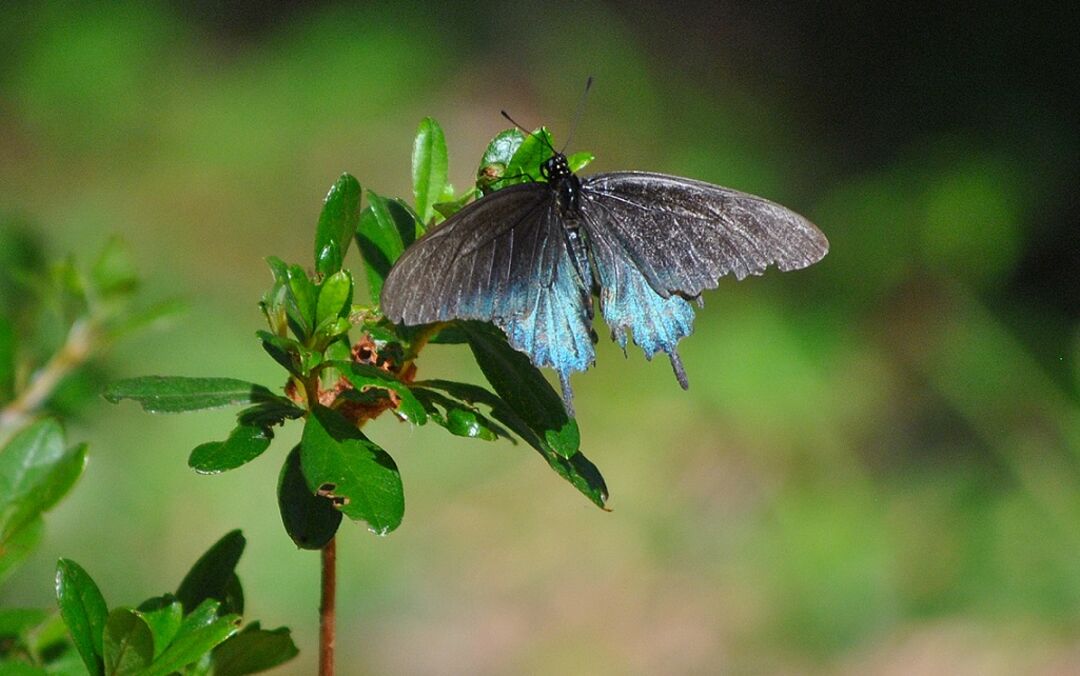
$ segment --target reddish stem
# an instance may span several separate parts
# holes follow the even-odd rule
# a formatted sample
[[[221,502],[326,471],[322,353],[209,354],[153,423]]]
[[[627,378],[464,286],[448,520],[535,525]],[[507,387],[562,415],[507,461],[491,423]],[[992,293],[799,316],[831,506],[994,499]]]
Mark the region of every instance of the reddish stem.
[[[319,676],[333,676],[334,672],[336,574],[336,538],[329,541],[321,550],[322,575],[321,580],[319,671]]]

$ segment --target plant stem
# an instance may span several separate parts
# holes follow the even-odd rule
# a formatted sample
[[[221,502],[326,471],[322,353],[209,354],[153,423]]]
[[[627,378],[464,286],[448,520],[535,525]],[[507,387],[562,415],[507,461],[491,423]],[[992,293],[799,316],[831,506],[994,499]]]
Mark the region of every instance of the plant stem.
[[[0,448],[4,445],[15,433],[29,422],[31,418],[47,401],[63,378],[89,358],[94,348],[94,325],[89,319],[79,319],[72,325],[63,345],[43,367],[34,374],[28,386],[19,396],[0,411]]]
[[[319,676],[334,676],[335,615],[336,583],[336,538],[332,538],[321,550],[322,573],[321,578],[319,670]]]

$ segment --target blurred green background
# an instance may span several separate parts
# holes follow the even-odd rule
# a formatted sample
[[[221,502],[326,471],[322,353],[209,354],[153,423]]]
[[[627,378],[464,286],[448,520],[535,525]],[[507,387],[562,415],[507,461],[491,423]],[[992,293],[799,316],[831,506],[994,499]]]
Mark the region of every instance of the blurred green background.
[[[339,540],[339,673],[629,673],[1054,674],[1080,672],[1080,203],[1080,129],[1070,100],[1080,88],[1076,3],[1030,7],[999,3],[965,11],[890,4],[793,6],[581,2],[561,5],[515,2],[440,9],[430,5],[186,3],[4,3],[0,18],[0,220],[32,229],[54,255],[93,256],[114,232],[129,242],[153,296],[183,295],[191,311],[173,328],[121,344],[103,364],[111,375],[228,375],[273,384],[281,373],[257,346],[258,298],[270,281],[266,255],[310,264],[312,234],[323,194],[343,170],[381,194],[408,196],[411,138],[422,116],[436,116],[447,132],[454,185],[465,188],[504,107],[526,126],[547,124],[564,140],[586,76],[597,79],[571,147],[598,155],[590,170],[645,169],[691,176],[767,196],[808,215],[830,236],[832,253],[813,269],[719,285],[681,349],[692,386],[682,393],[663,360],[651,364],[602,340],[596,368],[574,379],[585,452],[605,472],[614,512],[595,509],[524,446],[452,439],[441,431],[379,420],[369,430],[400,464],[409,505],[402,528],[383,540],[347,523]],[[292,626],[303,653],[279,673],[312,673],[315,657],[318,556],[296,550],[281,528],[274,493],[277,473],[295,429],[252,465],[219,477],[199,477],[185,467],[190,448],[229,431],[232,412],[157,418],[101,401],[68,422],[71,439],[90,441],[91,464],[73,494],[47,519],[47,541],[0,592],[0,605],[52,605],[52,569],[58,556],[75,558],[98,580],[111,603],[131,603],[174,587],[194,558],[227,530],[242,527],[250,542],[240,567],[251,617]],[[425,377],[480,378],[460,348],[434,346],[419,363]]]

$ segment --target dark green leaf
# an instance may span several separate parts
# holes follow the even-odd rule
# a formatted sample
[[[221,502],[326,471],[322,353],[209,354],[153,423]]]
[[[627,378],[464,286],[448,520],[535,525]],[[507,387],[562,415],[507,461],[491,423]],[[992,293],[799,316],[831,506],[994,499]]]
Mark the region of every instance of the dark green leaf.
[[[62,428],[56,420],[47,417],[32,424],[19,432],[0,452],[0,553],[4,550],[6,542],[16,535],[18,531],[54,505],[69,491],[82,473],[86,460],[86,445],[65,448]]]
[[[165,676],[197,661],[207,653],[237,632],[241,619],[238,615],[230,613],[217,618],[216,613],[210,615],[200,612],[198,608],[196,612],[186,617],[176,637],[170,644],[145,672],[145,676]]]
[[[238,413],[237,418],[240,425],[256,426],[266,428],[281,424],[286,420],[302,417],[305,411],[296,405],[290,400],[283,397],[274,396],[274,398],[261,402]]]
[[[388,372],[371,365],[342,361],[332,363],[352,384],[359,392],[370,387],[391,391],[398,396],[399,402],[396,411],[403,417],[411,422],[421,425],[426,424],[426,414],[424,408],[407,385]]]
[[[352,302],[353,290],[353,284],[351,276],[347,270],[340,270],[325,279],[319,287],[316,314],[316,323],[317,331],[331,324],[341,317],[347,317]]]
[[[443,130],[433,118],[428,117],[421,121],[413,146],[412,161],[412,175],[416,209],[422,222],[426,224],[430,222],[433,216],[433,206],[443,194],[447,182],[448,164],[447,150]]]
[[[315,240],[315,254],[316,270],[323,275],[330,275],[340,270],[352,236],[358,225],[361,195],[361,186],[354,177],[345,172],[330,189],[325,199],[318,223]]]
[[[163,413],[181,412],[218,408],[230,405],[251,404],[275,397],[268,389],[262,386],[231,378],[207,378],[168,376],[145,376],[117,381],[109,385],[104,395],[109,402],[116,403],[123,399],[131,399],[140,403],[145,411]]]
[[[44,521],[40,517],[28,522],[23,526],[10,538],[2,544],[2,553],[0,553],[0,582],[4,581],[33,551],[41,540],[44,530]]]
[[[579,451],[568,459],[554,450],[547,441],[538,435],[502,400],[494,394],[481,387],[469,384],[438,380],[417,381],[413,386],[440,389],[465,402],[486,405],[491,407],[493,417],[505,425],[536,450],[555,471],[574,486],[595,504],[605,510],[608,493],[606,485],[597,468]]]
[[[306,422],[301,442],[301,465],[309,490],[323,496],[329,497],[344,514],[354,520],[363,519],[374,533],[384,535],[395,529],[401,522],[404,510],[403,488],[397,467],[390,455],[371,441],[338,413],[320,405],[314,409]]]
[[[278,363],[291,373],[302,377],[306,375],[303,369],[303,360],[301,356],[301,347],[298,342],[290,338],[277,335],[266,331],[260,330],[255,333],[260,338],[263,349]]]
[[[7,318],[0,316],[0,405],[9,401],[14,397],[14,386],[16,366],[16,341],[13,328]]]
[[[213,653],[214,676],[239,676],[260,672],[282,664],[294,658],[299,652],[292,640],[289,629],[284,627],[273,630],[264,630],[255,625],[250,625],[217,647]]]
[[[424,405],[431,419],[455,435],[486,440],[495,440],[500,436],[513,440],[507,431],[480,413],[475,407],[450,398],[430,389],[415,387],[412,391]]]
[[[303,268],[298,265],[290,265],[288,269],[288,292],[286,298],[286,313],[290,326],[300,341],[306,340],[313,332],[317,294],[317,289]]]
[[[185,609],[195,608],[207,599],[214,599],[224,603],[227,598],[227,592],[238,561],[243,552],[246,542],[240,530],[235,530],[228,533],[212,546],[193,566],[179,586],[175,595],[180,601]],[[233,610],[226,607],[227,612]]]
[[[369,205],[362,213],[357,233],[357,242],[365,263],[367,273],[369,290],[373,302],[377,304],[383,281],[393,264],[402,253],[415,239],[417,227],[416,217],[403,204],[396,200],[384,198],[369,190],[367,193]]]
[[[109,676],[145,675],[153,658],[153,641],[150,629],[140,616],[129,608],[118,608],[109,613],[104,634],[104,673]]]
[[[173,595],[160,596],[144,602],[136,610],[150,629],[153,638],[154,652],[155,657],[161,654],[177,634],[181,626],[183,615],[183,609],[181,604]]]
[[[90,277],[98,294],[105,296],[128,293],[134,290],[138,284],[138,276],[127,247],[120,238],[113,237],[108,242],[92,267]]]
[[[298,444],[288,455],[279,476],[278,495],[279,507],[283,524],[290,537],[299,548],[313,550],[321,549],[334,537],[342,518],[342,513],[335,507],[329,498],[317,495],[308,486],[301,468],[301,448]]]
[[[481,194],[486,194],[497,188],[496,183],[506,176],[506,170],[515,153],[521,145],[525,138],[525,134],[515,127],[503,131],[496,135],[487,148],[481,160],[477,175],[476,187],[480,190]]]
[[[577,452],[580,444],[580,435],[576,421],[567,415],[561,399],[536,367],[532,365],[527,356],[509,346],[501,332],[490,325],[471,321],[463,325],[469,338],[469,343],[478,364],[495,391],[526,424],[556,452],[565,457],[571,457]]]
[[[268,448],[273,437],[272,431],[265,427],[249,425],[238,425],[224,442],[210,442],[202,444],[193,450],[188,461],[189,467],[202,474],[216,474],[236,468],[256,458]]]
[[[56,593],[59,610],[70,635],[90,674],[102,674],[102,659],[104,654],[103,643],[103,636],[108,618],[107,606],[99,589],[90,576],[76,562],[66,559],[60,559],[57,564],[56,581]]]

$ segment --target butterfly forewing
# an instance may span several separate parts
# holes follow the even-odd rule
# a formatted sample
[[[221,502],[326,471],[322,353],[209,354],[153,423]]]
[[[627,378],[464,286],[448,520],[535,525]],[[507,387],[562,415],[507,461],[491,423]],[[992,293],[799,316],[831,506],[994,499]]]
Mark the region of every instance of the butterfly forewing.
[[[502,189],[463,209],[409,248],[396,263],[382,288],[381,301],[382,312],[395,323],[414,325],[459,319],[489,320],[504,331],[511,346],[527,354],[536,366],[548,366],[558,370],[568,411],[572,409],[569,381],[570,371],[584,370],[595,361],[586,302],[591,303],[589,290],[572,264],[554,194],[548,184],[532,183]]]
[[[537,226],[550,203],[550,190],[539,184],[523,184],[498,191],[463,209],[408,248],[395,264],[384,284],[380,300],[382,312],[395,323],[415,325],[458,319],[486,320],[513,313],[523,299],[522,294],[533,281],[544,233]]]
[[[825,256],[829,244],[819,229],[802,216],[762,198],[712,184],[661,174],[641,172],[616,172],[592,176],[582,181],[582,210],[586,212],[585,221],[590,239],[607,238],[618,242],[654,289],[665,297],[673,293],[694,298],[705,289],[716,287],[721,276],[732,274],[738,279],[762,273],[771,264],[785,271],[805,267]]]

